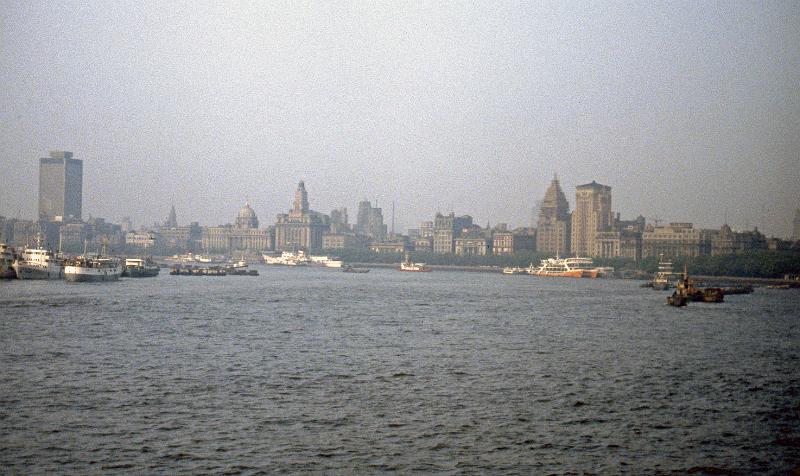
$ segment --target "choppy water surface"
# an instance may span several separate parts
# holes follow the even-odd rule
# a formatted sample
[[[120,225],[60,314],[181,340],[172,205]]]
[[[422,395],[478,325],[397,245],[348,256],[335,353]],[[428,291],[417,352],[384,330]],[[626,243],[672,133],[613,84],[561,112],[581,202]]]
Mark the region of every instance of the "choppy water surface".
[[[636,282],[609,280],[568,280],[453,272],[418,274],[375,269],[368,274],[346,274],[326,269],[271,268],[260,268],[261,277],[162,277],[96,284],[20,281],[0,282],[0,463],[5,473],[156,473],[289,472],[558,473],[667,474],[707,466],[749,473],[783,474],[800,464],[800,292],[760,289],[751,295],[726,297],[725,304],[692,304],[683,310],[665,306],[665,294],[639,288]]]

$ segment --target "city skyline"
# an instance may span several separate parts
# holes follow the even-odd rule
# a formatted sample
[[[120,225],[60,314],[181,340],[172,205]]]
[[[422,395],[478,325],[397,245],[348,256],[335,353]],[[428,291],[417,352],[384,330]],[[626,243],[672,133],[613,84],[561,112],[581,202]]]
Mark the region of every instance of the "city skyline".
[[[174,203],[182,220],[224,224],[247,197],[264,221],[291,207],[284,194],[302,180],[315,190],[313,208],[325,212],[344,206],[353,211],[365,197],[385,210],[394,201],[397,230],[411,229],[437,212],[472,215],[479,224],[491,220],[523,227],[556,172],[574,207],[574,187],[594,180],[614,188],[614,211],[629,217],[693,222],[702,227],[758,228],[767,234],[788,238],[800,196],[799,150],[800,106],[797,91],[800,5],[788,1],[762,4],[691,5],[678,3],[655,6],[560,3],[548,5],[331,5],[185,9],[178,5],[107,6],[96,2],[80,6],[40,4],[10,5],[0,12],[0,77],[8,93],[0,97],[1,165],[0,214],[30,219],[37,214],[28,192],[36,188],[36,160],[48,149],[70,150],[85,163],[83,213],[116,221],[128,215],[140,226],[164,220],[164,208]]]

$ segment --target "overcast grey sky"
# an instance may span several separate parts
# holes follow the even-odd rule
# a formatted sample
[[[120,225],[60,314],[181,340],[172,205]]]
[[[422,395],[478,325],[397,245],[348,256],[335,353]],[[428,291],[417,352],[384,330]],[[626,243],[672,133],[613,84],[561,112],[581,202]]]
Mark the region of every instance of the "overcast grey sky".
[[[513,226],[528,225],[530,209],[556,172],[573,207],[575,185],[596,180],[613,188],[613,208],[627,218],[639,215],[718,228],[725,219],[737,230],[757,226],[769,235],[788,236],[794,209],[800,205],[800,2],[595,3],[558,1],[550,4],[407,2],[25,2],[0,0],[0,215],[33,219],[36,213],[38,159],[52,149],[69,150],[84,161],[84,214],[116,220],[129,215],[137,225],[164,220],[173,202],[181,224],[194,220],[210,225],[231,222],[247,197],[265,226],[290,207],[298,180],[305,180],[312,208],[327,213],[334,207],[347,207],[354,222],[358,199],[378,200],[388,224],[394,199],[398,231],[430,219],[437,210],[472,215],[479,224],[505,222]]]

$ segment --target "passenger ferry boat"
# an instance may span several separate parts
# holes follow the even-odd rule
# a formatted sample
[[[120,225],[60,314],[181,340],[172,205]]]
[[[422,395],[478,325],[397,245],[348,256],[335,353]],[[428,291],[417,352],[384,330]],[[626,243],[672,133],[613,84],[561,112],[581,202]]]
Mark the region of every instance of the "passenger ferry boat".
[[[81,255],[72,259],[65,261],[64,272],[64,277],[67,282],[89,282],[118,280],[122,272],[123,265],[116,258],[100,257],[90,257],[85,255]]]
[[[18,255],[13,264],[14,270],[18,279],[59,279],[63,278],[64,259],[55,254],[51,251],[42,247],[41,236],[37,236],[36,248],[26,248]]]
[[[149,258],[126,258],[122,276],[135,278],[142,277],[154,277],[158,275],[160,271],[159,266]]]
[[[406,258],[400,265],[398,269],[401,271],[412,272],[429,272],[432,270],[424,263],[415,263],[411,261],[409,254],[406,254]]]
[[[537,276],[550,277],[597,278],[599,273],[597,268],[595,267],[591,258],[583,257],[560,258],[556,257],[542,260],[541,266],[532,273]]]

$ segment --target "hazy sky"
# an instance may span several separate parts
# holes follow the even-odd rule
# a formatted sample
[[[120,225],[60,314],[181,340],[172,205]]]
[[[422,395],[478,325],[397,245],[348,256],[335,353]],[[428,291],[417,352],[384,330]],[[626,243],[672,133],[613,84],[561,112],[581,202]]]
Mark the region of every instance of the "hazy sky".
[[[324,212],[347,206],[352,223],[360,199],[378,200],[391,227],[391,202],[395,200],[398,232],[430,218],[438,211],[472,215],[479,224],[505,222],[513,226],[528,225],[530,209],[557,172],[572,207],[576,185],[596,180],[613,188],[613,208],[627,218],[641,215],[717,228],[726,219],[735,230],[757,226],[769,235],[788,236],[794,209],[800,206],[800,2],[589,3],[560,1],[544,5],[506,2],[464,3],[380,2],[33,2],[0,0],[0,215],[33,219],[36,213],[38,158],[53,150],[68,150],[84,161],[84,214],[116,220],[129,215],[136,225],[164,221],[173,202],[181,224],[194,220],[211,225],[231,222],[247,197],[264,226],[290,208],[297,182],[304,179],[312,208]]]

